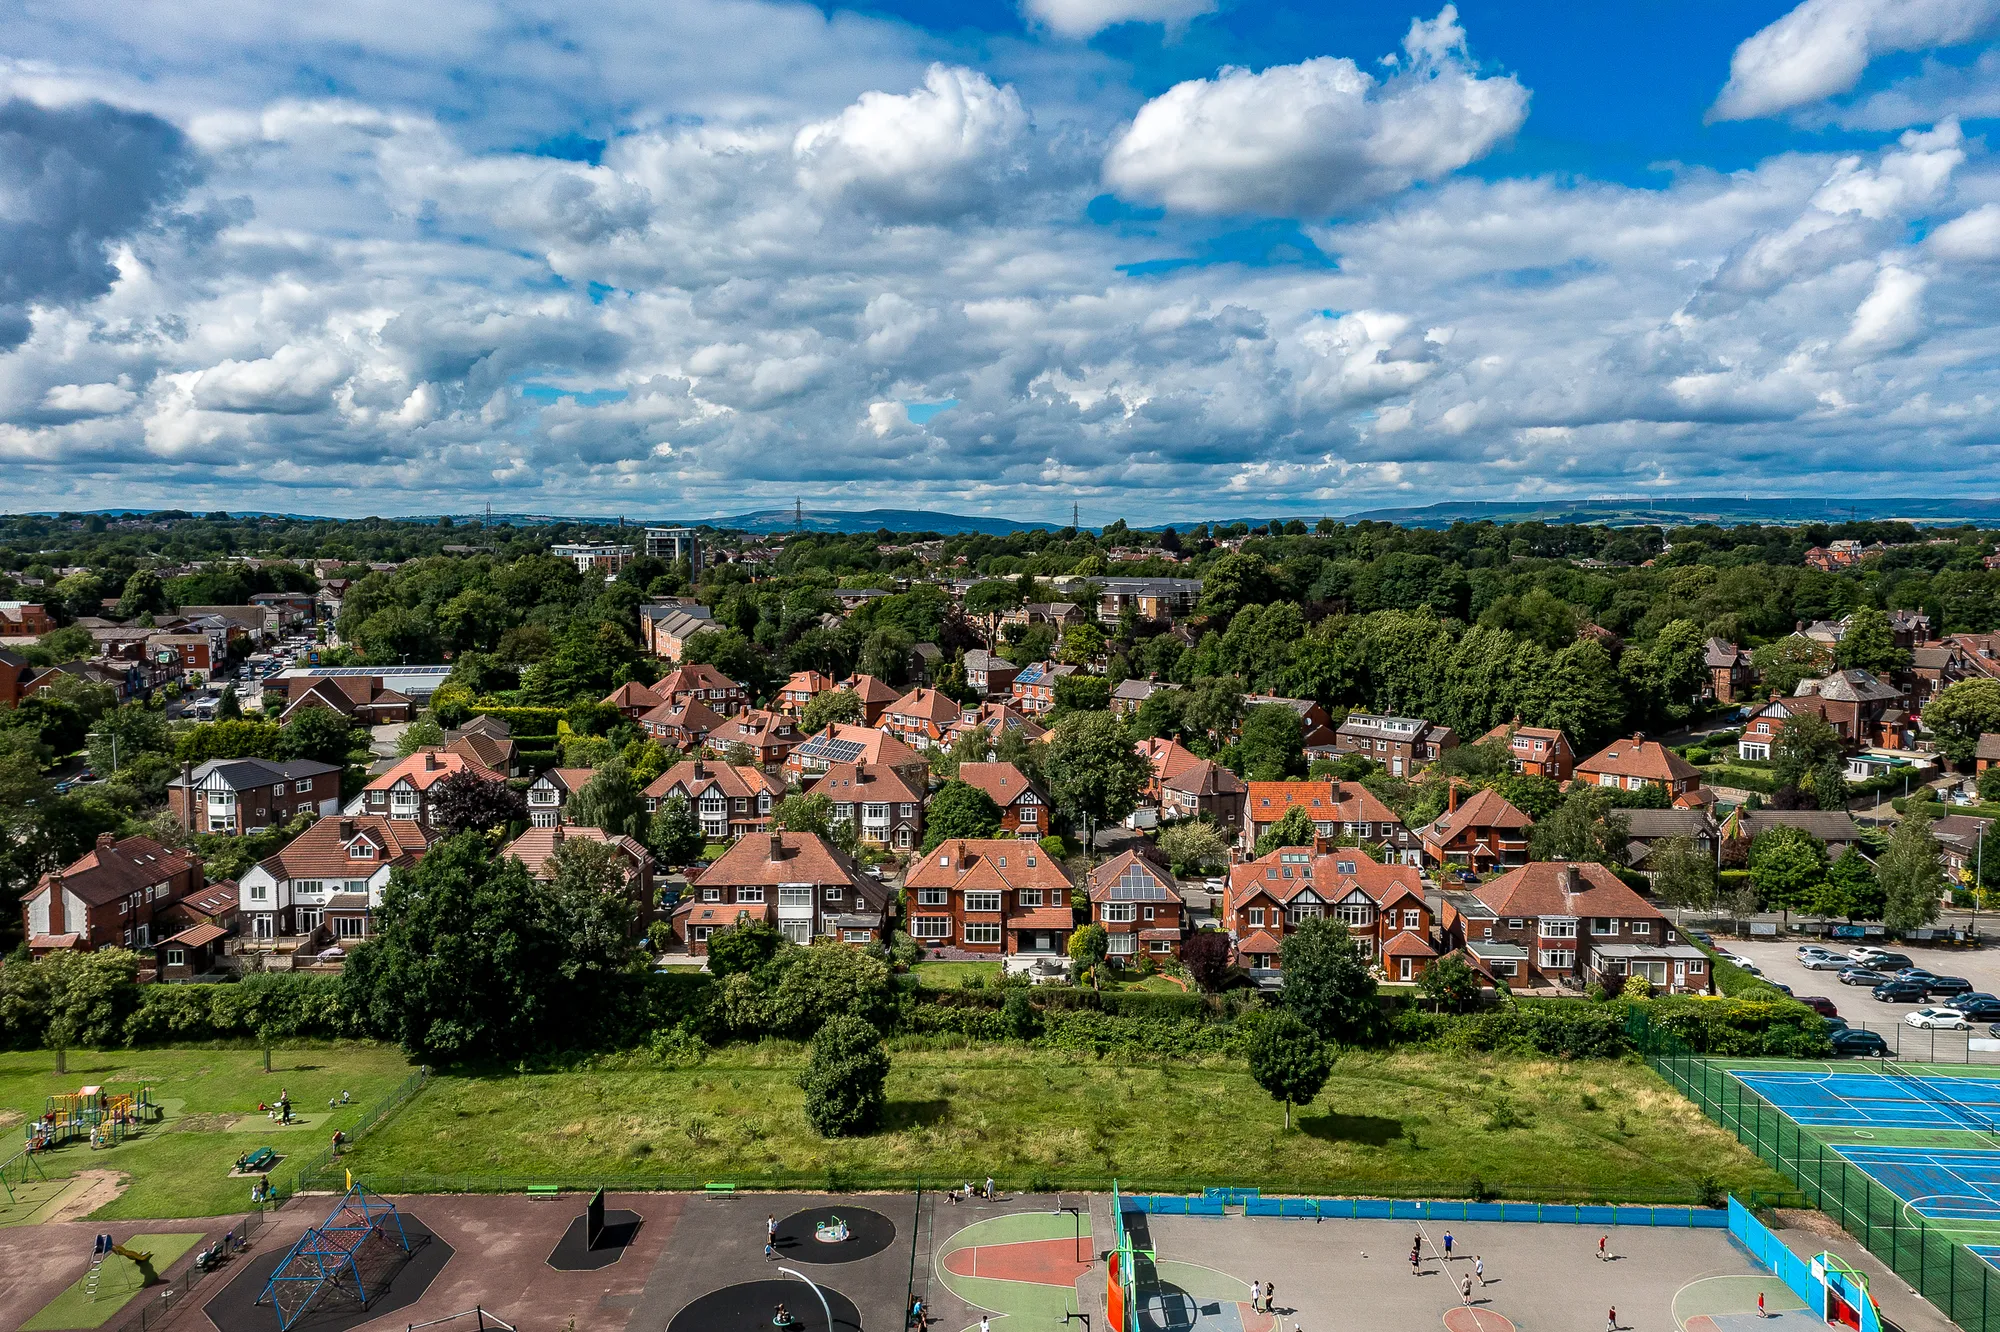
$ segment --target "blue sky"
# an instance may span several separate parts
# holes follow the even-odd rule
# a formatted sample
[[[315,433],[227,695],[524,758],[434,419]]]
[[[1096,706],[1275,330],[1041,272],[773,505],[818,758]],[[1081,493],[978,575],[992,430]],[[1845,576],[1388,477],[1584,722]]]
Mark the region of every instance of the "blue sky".
[[[1989,493],[1996,459],[2000,181],[1987,142],[2000,111],[2000,0],[1714,0],[1337,6],[1216,0],[899,0],[851,8],[755,0],[355,4],[317,10],[232,0],[220,11],[163,11],[128,0],[23,0],[0,41],[0,460],[24,478],[23,508],[140,503],[346,513],[500,509],[701,517],[802,495],[823,507],[895,504],[1042,518],[1080,501],[1103,521],[1200,510],[1330,512],[1441,499],[1720,493],[1867,495]]]

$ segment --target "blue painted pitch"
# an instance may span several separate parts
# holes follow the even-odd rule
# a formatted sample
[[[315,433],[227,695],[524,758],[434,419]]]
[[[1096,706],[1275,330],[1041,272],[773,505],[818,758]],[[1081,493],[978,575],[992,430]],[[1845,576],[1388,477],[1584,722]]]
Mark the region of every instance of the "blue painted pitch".
[[[1802,1125],[1819,1127],[1970,1129],[1992,1132],[2000,1118],[2000,1079],[1908,1076],[1801,1070],[1732,1070],[1732,1076]]]
[[[1841,1156],[1909,1204],[1911,1210],[1930,1220],[1944,1222],[2000,1222],[2000,1151],[1863,1144],[1848,1144],[1834,1148]]]

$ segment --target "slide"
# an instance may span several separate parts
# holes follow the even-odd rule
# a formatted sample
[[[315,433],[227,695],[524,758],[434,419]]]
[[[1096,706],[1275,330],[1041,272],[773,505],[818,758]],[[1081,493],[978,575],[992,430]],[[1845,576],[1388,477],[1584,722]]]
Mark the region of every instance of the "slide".
[[[142,1266],[150,1264],[153,1256],[150,1252],[145,1252],[129,1249],[121,1245],[113,1244],[109,1252],[125,1257]]]

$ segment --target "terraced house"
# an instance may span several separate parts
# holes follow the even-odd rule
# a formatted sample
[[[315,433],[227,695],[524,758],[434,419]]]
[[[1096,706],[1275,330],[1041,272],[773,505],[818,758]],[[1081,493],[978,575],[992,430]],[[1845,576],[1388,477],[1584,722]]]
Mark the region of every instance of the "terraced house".
[[[1057,958],[1065,954],[1075,922],[1069,899],[1073,884],[1059,862],[1042,852],[1036,843],[1009,839],[950,839],[917,860],[905,876],[905,894],[910,936],[931,949],[987,957],[1014,955]]]

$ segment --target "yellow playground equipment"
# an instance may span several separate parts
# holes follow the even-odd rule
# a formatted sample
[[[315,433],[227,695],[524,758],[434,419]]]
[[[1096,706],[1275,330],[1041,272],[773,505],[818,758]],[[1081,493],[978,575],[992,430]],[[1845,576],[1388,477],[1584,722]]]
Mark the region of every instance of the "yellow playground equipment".
[[[42,1115],[26,1125],[28,1151],[47,1151],[79,1139],[87,1139],[93,1148],[114,1146],[163,1116],[163,1108],[153,1099],[151,1086],[143,1084],[132,1091],[112,1092],[97,1086],[86,1086],[75,1092],[49,1095]]]

